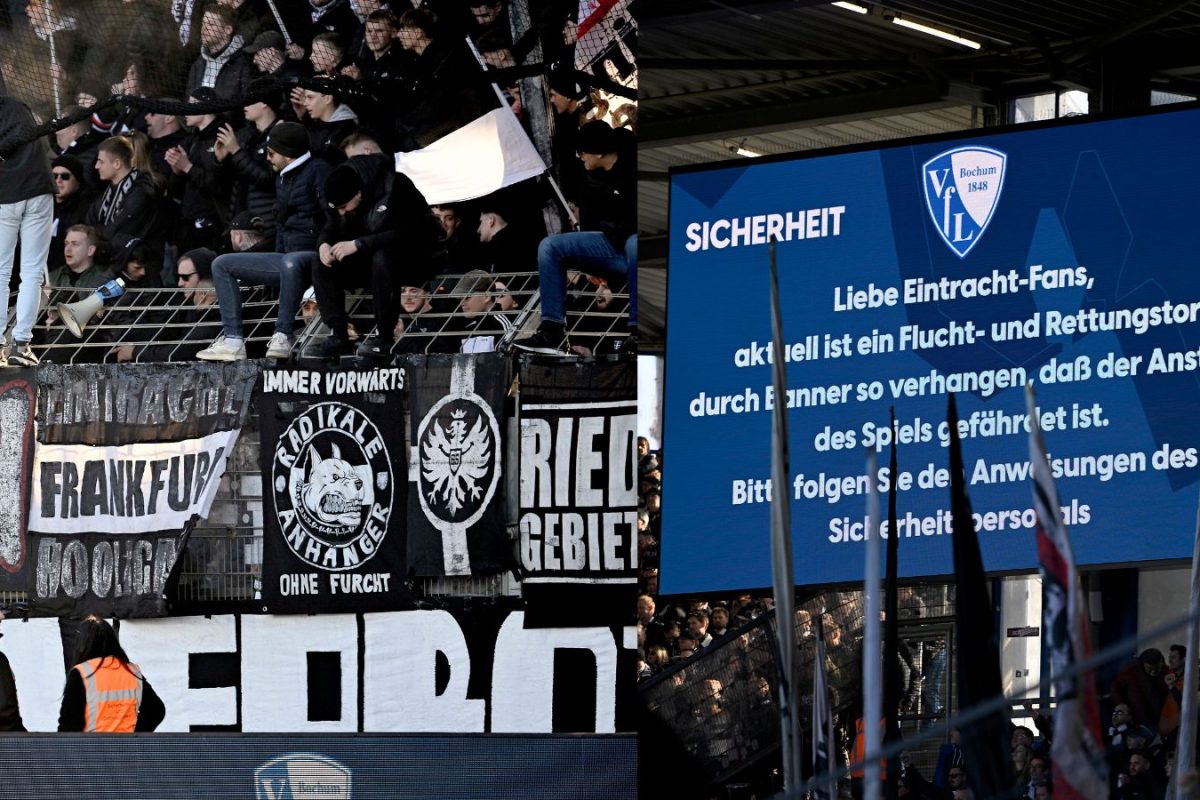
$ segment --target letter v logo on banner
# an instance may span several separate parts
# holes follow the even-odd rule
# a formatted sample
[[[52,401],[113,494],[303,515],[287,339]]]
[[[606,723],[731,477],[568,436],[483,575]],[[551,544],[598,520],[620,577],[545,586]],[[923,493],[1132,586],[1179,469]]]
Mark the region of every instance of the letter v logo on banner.
[[[960,258],[964,258],[976,245],[985,231],[999,202],[1005,174],[1007,155],[1000,151],[980,146],[966,146],[944,152],[925,162],[922,168],[923,183],[927,207],[934,227],[948,247]]]

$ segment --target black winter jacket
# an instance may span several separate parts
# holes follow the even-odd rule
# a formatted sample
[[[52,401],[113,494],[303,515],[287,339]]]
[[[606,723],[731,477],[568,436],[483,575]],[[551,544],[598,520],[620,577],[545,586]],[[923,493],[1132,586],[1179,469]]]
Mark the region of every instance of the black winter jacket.
[[[275,218],[276,222],[276,252],[316,251],[318,235],[326,220],[326,208],[324,198],[324,185],[331,169],[328,162],[310,157],[301,164],[278,176],[276,180]]]
[[[343,217],[330,209],[318,244],[334,244],[340,241],[352,240],[357,242],[359,254],[366,255],[381,249],[388,249],[398,254],[407,266],[411,265],[419,269],[445,251],[440,239],[441,229],[423,196],[408,177],[395,171],[393,158],[385,153],[352,157],[345,162],[360,175],[364,186],[362,203],[356,211]]]
[[[35,123],[29,108],[14,98],[0,94],[0,153],[14,142],[26,140],[0,162],[0,204],[10,204],[30,199],[45,194],[55,194],[55,189],[49,164],[49,152],[45,139],[41,137],[29,138]]]
[[[239,130],[236,135],[240,146],[238,151],[227,157],[225,163],[235,176],[232,203],[232,211],[235,215],[243,211],[249,211],[263,220],[265,238],[273,242],[276,228],[275,211],[275,174],[267,158],[267,142],[270,132],[280,120],[276,120],[266,131],[260,132],[254,125],[248,125]]]

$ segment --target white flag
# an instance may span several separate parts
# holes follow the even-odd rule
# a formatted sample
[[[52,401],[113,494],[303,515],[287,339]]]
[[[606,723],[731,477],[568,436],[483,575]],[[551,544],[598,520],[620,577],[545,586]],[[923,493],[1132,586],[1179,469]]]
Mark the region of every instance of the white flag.
[[[505,187],[542,174],[547,169],[536,149],[510,109],[506,107],[493,110],[420,150],[395,154],[396,170],[411,179],[431,206],[464,201],[481,197]]]

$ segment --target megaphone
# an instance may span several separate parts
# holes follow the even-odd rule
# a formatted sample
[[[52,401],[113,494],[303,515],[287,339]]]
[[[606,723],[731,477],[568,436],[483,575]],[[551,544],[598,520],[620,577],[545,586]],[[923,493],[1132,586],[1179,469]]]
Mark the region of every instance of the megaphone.
[[[106,302],[120,297],[124,294],[125,284],[123,278],[117,278],[99,287],[96,291],[82,300],[69,304],[57,303],[57,310],[65,325],[76,338],[82,338],[84,329],[93,316],[101,310]]]

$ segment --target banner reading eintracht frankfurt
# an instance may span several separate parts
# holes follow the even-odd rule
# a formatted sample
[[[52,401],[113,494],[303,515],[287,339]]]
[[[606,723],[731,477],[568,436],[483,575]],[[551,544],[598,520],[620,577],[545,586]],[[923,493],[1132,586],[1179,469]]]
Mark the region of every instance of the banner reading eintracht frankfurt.
[[[38,430],[29,507],[30,553],[34,562],[27,585],[32,614],[78,617],[93,613],[114,617],[164,616],[168,584],[195,520],[207,516],[248,409],[258,369],[254,364],[196,365],[45,365],[38,368]]]
[[[414,484],[409,498],[408,557],[410,569],[420,576],[495,574],[511,567],[511,549],[505,529],[503,478],[504,440],[501,427],[508,374],[508,359],[496,353],[476,354],[409,356],[405,362],[410,386],[412,433],[408,479]]]
[[[29,559],[28,522],[30,475],[34,445],[33,439],[36,391],[33,371],[10,371],[0,383],[0,497],[8,498],[10,502],[0,503],[0,591],[20,591],[26,588]]]
[[[272,613],[307,613],[387,610],[410,607],[411,593],[405,587],[406,446],[404,416],[405,369],[383,368],[367,371],[289,369],[265,370],[259,404],[264,501],[262,609]]]
[[[520,532],[519,553],[524,598],[528,601],[526,624],[532,626],[622,624],[630,617],[637,577],[636,425],[637,421],[636,372],[634,361],[579,362],[550,358],[523,358],[520,376]]]

